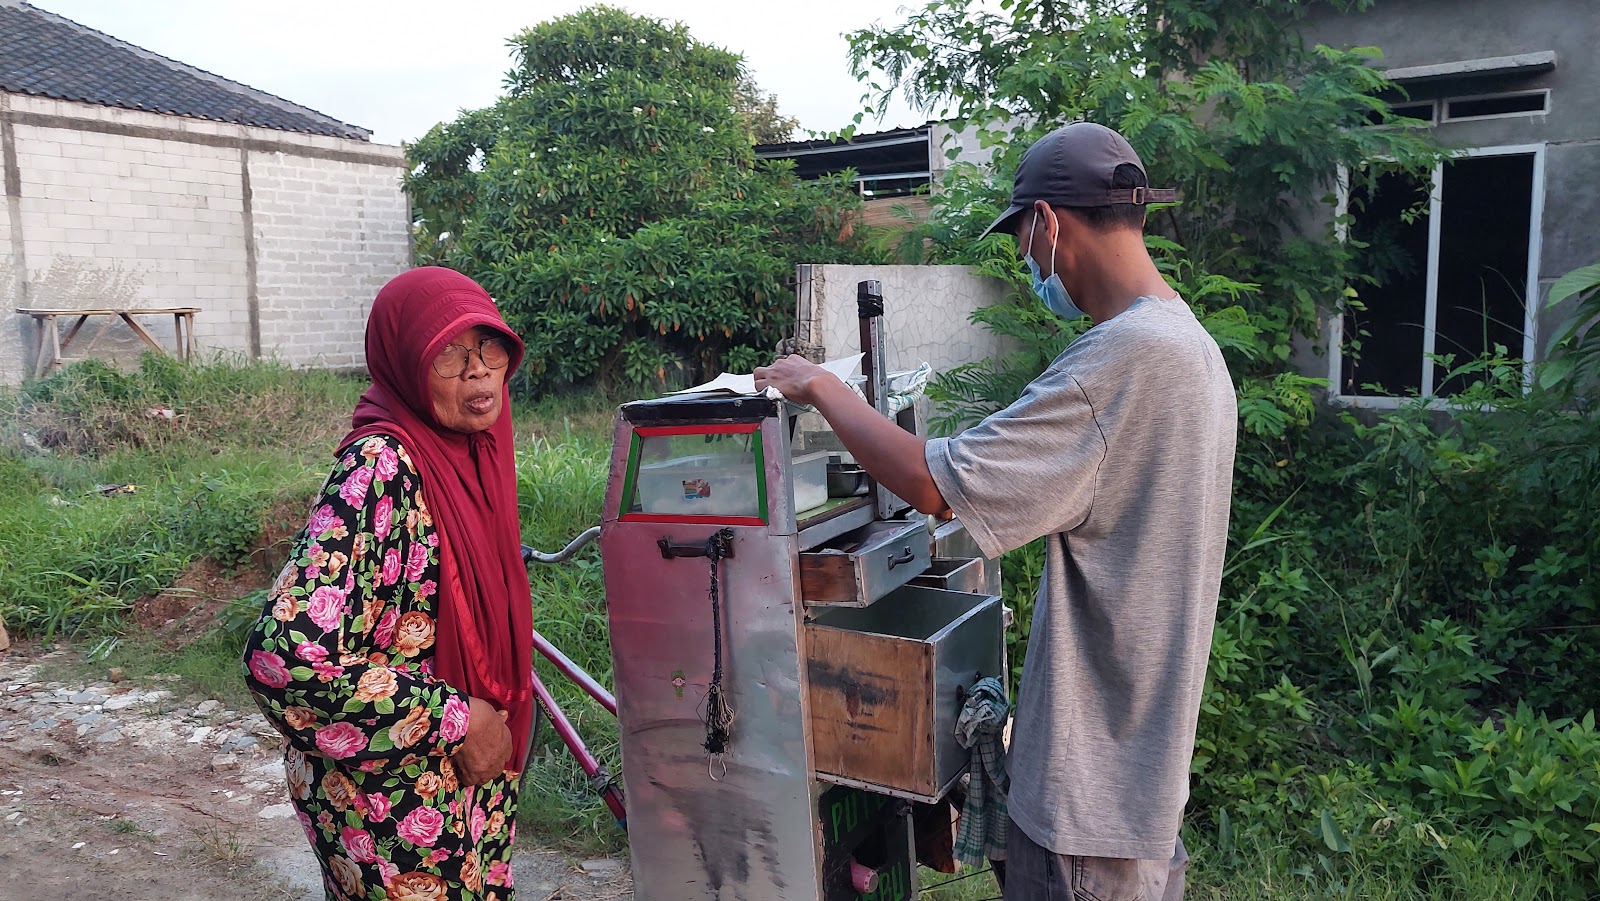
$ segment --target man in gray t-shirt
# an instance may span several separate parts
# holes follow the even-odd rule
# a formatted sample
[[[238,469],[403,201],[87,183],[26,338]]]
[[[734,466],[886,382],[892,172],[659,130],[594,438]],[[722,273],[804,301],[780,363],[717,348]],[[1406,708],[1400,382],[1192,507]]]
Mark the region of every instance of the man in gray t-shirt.
[[[1216,344],[1154,266],[1143,244],[1144,203],[1172,199],[1173,191],[1148,189],[1142,163],[1120,134],[1082,122],[1055,130],[1028,149],[1017,173],[1011,206],[989,229],[1015,235],[1041,300],[1063,317],[1090,316],[1095,324],[1034,380],[1014,404],[954,438],[925,441],[887,422],[833,376],[796,356],[757,371],[757,385],[773,385],[793,401],[815,405],[869,474],[924,513],[954,512],[989,557],[1046,537],[1046,565],[1034,612],[1009,757],[1011,826],[1004,869],[1006,898],[1090,897],[1168,901],[1182,897],[1187,856],[1178,838],[1226,546],[1237,412],[1231,379]]]

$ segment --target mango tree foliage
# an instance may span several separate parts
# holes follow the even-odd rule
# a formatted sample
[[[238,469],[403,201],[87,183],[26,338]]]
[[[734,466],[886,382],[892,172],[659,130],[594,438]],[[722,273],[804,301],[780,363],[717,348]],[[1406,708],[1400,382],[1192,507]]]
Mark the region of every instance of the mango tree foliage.
[[[635,383],[700,377],[726,367],[745,368],[764,361],[792,321],[793,295],[788,286],[798,262],[858,262],[864,252],[849,223],[859,201],[844,179],[804,183],[785,165],[760,165],[753,153],[748,125],[736,108],[742,63],[737,55],[696,41],[685,28],[601,6],[529,28],[511,40],[515,62],[499,102],[437,126],[408,150],[412,168],[405,181],[419,222],[419,257],[459,269],[483,283],[528,343],[527,376],[535,389],[599,378]]]

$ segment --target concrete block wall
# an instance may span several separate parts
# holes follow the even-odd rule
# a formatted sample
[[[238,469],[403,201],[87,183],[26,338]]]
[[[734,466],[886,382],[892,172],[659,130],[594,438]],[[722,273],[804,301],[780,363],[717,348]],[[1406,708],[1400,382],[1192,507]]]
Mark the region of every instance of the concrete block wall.
[[[820,346],[822,355],[830,360],[861,351],[856,296],[858,282],[875,279],[881,282],[884,298],[887,339],[886,362],[890,372],[910,370],[927,361],[937,374],[958,366],[1000,356],[1014,349],[1008,341],[969,319],[973,311],[1005,300],[1009,288],[1003,282],[976,275],[965,266],[883,266],[811,265],[799,267],[797,338],[803,343]]]
[[[211,349],[248,350],[242,191],[236,150],[148,138],[15,124],[16,161],[22,176],[21,204],[23,245],[31,276],[29,306],[59,308],[130,307],[198,307],[206,312],[195,319],[196,341]],[[171,319],[149,317],[148,327],[159,340],[171,340]],[[132,277],[107,278],[107,272],[123,271]],[[119,321],[116,337],[129,338]],[[101,321],[90,321],[85,331],[97,329]]]
[[[394,168],[358,163],[310,159],[282,154],[250,154],[249,167],[257,261],[256,268],[263,352],[300,365],[334,368],[361,367],[364,362],[362,341],[367,313],[378,290],[403,267],[409,256],[410,218],[405,198],[400,189],[400,172]]]
[[[0,332],[0,383],[14,383],[32,372],[37,336],[32,320],[11,312],[18,307],[74,309],[196,307],[195,338],[202,352],[276,357],[297,366],[361,367],[365,311],[381,284],[409,266],[410,216],[400,182],[405,160],[401,148],[0,93],[0,150],[4,151],[6,202],[0,213],[0,298],[5,314]],[[94,356],[129,360],[145,349],[127,327],[113,320]],[[171,317],[145,317],[142,323],[164,342],[172,341]],[[80,351],[101,323],[92,319],[67,355]]]
[[[25,345],[34,335],[29,318],[15,313],[13,308],[23,305],[22,278],[23,261],[20,232],[12,229],[12,220],[20,217],[20,198],[13,195],[13,178],[4,177],[8,171],[14,175],[16,169],[8,167],[0,172],[0,229],[0,300],[7,301],[6,307],[0,308],[0,385],[19,380],[24,368]],[[0,143],[4,143],[10,136],[8,131],[0,131]]]

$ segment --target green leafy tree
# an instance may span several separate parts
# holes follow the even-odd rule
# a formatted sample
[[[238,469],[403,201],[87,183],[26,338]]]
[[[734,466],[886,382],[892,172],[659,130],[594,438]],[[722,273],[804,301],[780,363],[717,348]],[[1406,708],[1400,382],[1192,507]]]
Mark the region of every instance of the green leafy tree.
[[[897,91],[925,110],[973,131],[994,154],[992,170],[952,165],[933,217],[906,235],[904,256],[974,264],[982,271],[1009,277],[1017,287],[1015,303],[979,313],[984,324],[1020,339],[1020,353],[953,373],[934,386],[934,394],[961,419],[1002,406],[1083,328],[1084,322],[1064,323],[1038,310],[1011,239],[998,236],[979,242],[976,235],[1008,201],[1010,178],[1025,149],[1044,132],[1072,120],[1098,122],[1122,132],[1146,162],[1152,184],[1178,186],[1180,203],[1152,211],[1148,241],[1158,265],[1181,291],[1225,351],[1241,393],[1240,475],[1280,494],[1291,482],[1282,462],[1293,457],[1297,435],[1310,423],[1317,380],[1300,377],[1288,365],[1296,348],[1311,345],[1327,312],[1353,300],[1367,281],[1360,242],[1336,239],[1333,226],[1336,179],[1342,171],[1357,188],[1390,171],[1424,173],[1442,156],[1427,135],[1392,117],[1379,95],[1394,87],[1366,62],[1378,52],[1304,47],[1294,26],[1312,4],[1279,0],[1081,0],[1013,0],[996,9],[977,0],[933,0],[895,26],[877,26],[849,35],[856,75],[871,79],[866,115]],[[1364,3],[1346,0],[1336,6],[1352,10]]]
[[[786,287],[798,262],[861,262],[865,252],[851,225],[858,202],[843,179],[804,183],[787,166],[758,164],[745,118],[736,108],[741,72],[738,55],[697,42],[684,27],[602,6],[528,28],[510,41],[517,60],[498,103],[437,126],[408,150],[412,168],[405,181],[419,219],[420,257],[470,274],[495,296],[530,348],[525,373],[534,389],[593,379],[638,383],[697,378],[725,367],[745,368],[766,359],[792,319],[792,296]]]
[[[1277,373],[1289,359],[1296,340],[1318,334],[1321,310],[1343,302],[1362,273],[1352,256],[1363,248],[1335,239],[1331,227],[1336,174],[1344,170],[1359,186],[1388,171],[1425,172],[1440,156],[1427,136],[1408,128],[1367,128],[1370,121],[1397,124],[1377,95],[1393,86],[1365,62],[1377,52],[1303,47],[1293,26],[1311,4],[1286,0],[1088,0],[1069,4],[1045,0],[1014,0],[997,12],[974,0],[934,0],[899,25],[876,27],[850,35],[856,74],[874,78],[867,100],[880,105],[897,90],[924,109],[975,130],[995,155],[994,177],[967,165],[952,168],[955,203],[946,203],[916,239],[929,238],[934,257],[1015,267],[1010,240],[974,243],[978,229],[1006,202],[1010,176],[1024,151],[1040,134],[1072,120],[1097,122],[1122,131],[1147,163],[1153,184],[1178,186],[1181,203],[1152,213],[1153,249],[1158,260],[1205,310],[1241,305],[1256,333],[1249,342],[1235,329],[1229,342],[1237,374]],[[1366,3],[1347,0],[1333,5],[1351,9]]]
[[[737,82],[735,96],[735,110],[744,122],[754,144],[782,143],[790,140],[799,126],[798,119],[784,115],[780,112],[776,95],[762,91],[750,73],[744,71]]]

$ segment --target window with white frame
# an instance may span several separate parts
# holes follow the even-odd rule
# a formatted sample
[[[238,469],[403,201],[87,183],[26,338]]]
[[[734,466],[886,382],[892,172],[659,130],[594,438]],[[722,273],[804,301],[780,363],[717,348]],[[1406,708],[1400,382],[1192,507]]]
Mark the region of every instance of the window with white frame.
[[[1551,92],[1547,89],[1475,96],[1447,97],[1438,102],[1443,108],[1442,122],[1449,123],[1474,120],[1542,115],[1549,112]]]
[[[1340,395],[1351,398],[1390,398],[1416,395],[1447,398],[1467,385],[1438,358],[1448,356],[1458,365],[1503,347],[1512,356],[1530,360],[1534,346],[1530,311],[1537,296],[1537,264],[1543,189],[1543,148],[1534,146],[1471,150],[1436,168],[1425,182],[1394,174],[1381,176],[1373,187],[1350,190],[1346,201],[1351,220],[1348,235],[1365,246],[1358,251],[1361,268],[1376,283],[1359,285],[1356,301],[1334,325],[1330,375]]]

